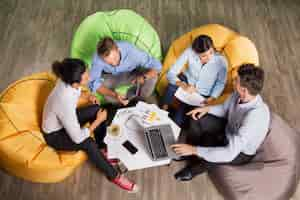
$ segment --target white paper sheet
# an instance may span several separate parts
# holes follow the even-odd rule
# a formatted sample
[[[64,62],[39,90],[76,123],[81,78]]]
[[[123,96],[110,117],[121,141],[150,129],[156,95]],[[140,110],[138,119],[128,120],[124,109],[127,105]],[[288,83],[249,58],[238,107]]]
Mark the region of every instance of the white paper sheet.
[[[189,93],[185,91],[180,87],[179,87],[175,93],[176,98],[177,98],[181,101],[187,104],[194,106],[202,106],[202,104],[205,99],[204,97],[195,92],[193,93]]]

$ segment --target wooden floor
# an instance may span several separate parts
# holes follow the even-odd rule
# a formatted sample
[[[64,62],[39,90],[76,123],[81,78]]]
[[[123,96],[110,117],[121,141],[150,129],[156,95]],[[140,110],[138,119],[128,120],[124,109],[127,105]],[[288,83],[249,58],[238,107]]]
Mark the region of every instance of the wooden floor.
[[[61,59],[69,55],[71,38],[74,31],[81,21],[88,15],[98,11],[122,8],[130,8],[143,15],[154,27],[159,33],[165,53],[172,40],[195,27],[209,23],[219,23],[229,27],[248,37],[255,42],[259,52],[261,65],[267,73],[267,81],[262,95],[269,104],[272,110],[280,114],[293,126],[300,130],[300,22],[300,0],[280,0],[163,0],[62,0],[0,0],[0,90],[4,89],[9,83],[31,73],[50,69],[51,62],[56,59]],[[178,183],[173,180],[173,173],[181,167],[176,163],[169,167],[152,168],[129,173],[129,176],[140,184],[142,190],[137,194],[131,195],[119,190],[111,184],[90,164],[86,163],[72,176],[58,184],[34,184],[11,176],[0,170],[0,199],[26,200],[55,199],[74,200],[72,199],[89,200],[103,199],[142,200],[190,199],[217,200],[222,199],[209,180],[205,175],[199,176],[189,183]],[[300,200],[300,187],[293,198]]]

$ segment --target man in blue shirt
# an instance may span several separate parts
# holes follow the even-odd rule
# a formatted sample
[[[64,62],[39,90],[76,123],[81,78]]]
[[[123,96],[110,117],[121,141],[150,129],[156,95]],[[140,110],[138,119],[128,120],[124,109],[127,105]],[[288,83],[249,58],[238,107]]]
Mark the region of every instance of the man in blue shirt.
[[[170,68],[167,74],[167,78],[169,82],[166,93],[163,100],[163,109],[167,110],[173,99],[176,90],[180,87],[184,90],[190,93],[197,93],[205,98],[204,102],[199,102],[200,105],[206,104],[220,96],[223,91],[227,77],[227,62],[225,57],[215,52],[212,39],[206,35],[200,35],[193,41],[192,46],[186,49],[178,59],[174,65]],[[191,107],[186,104],[181,102],[178,110],[176,110],[174,121],[180,126],[184,121],[184,113]]]
[[[89,86],[92,92],[98,92],[104,96],[106,100],[112,103],[118,103],[122,105],[126,105],[130,102],[126,97],[121,95],[114,91],[115,88],[120,85],[127,85],[132,83],[141,85],[140,90],[140,97],[147,97],[151,95],[154,89],[157,79],[157,78],[162,66],[160,62],[145,52],[139,49],[132,44],[125,41],[113,41],[111,38],[107,37],[98,43],[97,48],[97,52],[93,58],[90,74],[91,78]],[[145,70],[138,70],[142,68]]]

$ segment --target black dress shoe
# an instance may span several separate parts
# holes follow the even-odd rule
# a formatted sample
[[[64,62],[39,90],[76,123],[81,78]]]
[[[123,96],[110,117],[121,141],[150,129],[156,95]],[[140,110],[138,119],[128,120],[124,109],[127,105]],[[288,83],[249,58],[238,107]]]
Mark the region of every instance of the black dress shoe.
[[[193,157],[191,156],[181,156],[174,158],[171,160],[176,161],[184,161],[189,160]]]
[[[172,158],[172,161],[177,161],[175,162],[184,161],[186,160],[186,158],[182,156],[180,157]]]
[[[190,167],[186,167],[177,172],[174,176],[176,180],[181,181],[188,181],[192,180],[194,176]]]

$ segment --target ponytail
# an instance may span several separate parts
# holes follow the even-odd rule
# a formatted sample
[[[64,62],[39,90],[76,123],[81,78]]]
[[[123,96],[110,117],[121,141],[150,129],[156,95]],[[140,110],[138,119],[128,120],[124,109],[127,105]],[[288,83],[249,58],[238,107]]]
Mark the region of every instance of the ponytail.
[[[52,70],[55,75],[60,78],[61,78],[62,72],[61,73],[62,69],[62,63],[58,61],[55,61],[52,65]]]
[[[62,61],[57,61],[53,62],[52,66],[52,70],[55,75],[59,78],[66,83],[71,85],[74,83],[80,83],[82,74],[86,71],[86,65],[83,61],[79,59],[70,58],[66,58]]]

